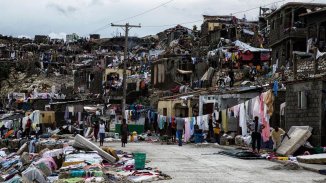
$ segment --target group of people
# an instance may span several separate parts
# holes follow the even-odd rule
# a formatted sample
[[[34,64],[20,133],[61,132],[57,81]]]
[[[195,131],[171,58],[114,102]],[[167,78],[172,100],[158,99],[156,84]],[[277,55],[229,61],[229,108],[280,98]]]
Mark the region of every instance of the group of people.
[[[95,140],[95,142],[97,142],[99,138],[100,146],[103,146],[105,136],[106,128],[105,122],[103,120],[99,119],[99,116],[97,115],[95,115],[92,120],[92,124],[88,124],[93,128],[93,136]],[[79,123],[76,123],[75,128],[75,134],[77,134],[77,133],[83,136],[85,135],[86,131],[87,128],[84,127],[86,127],[83,121]]]
[[[93,133],[95,140],[96,143],[97,141],[99,136],[100,147],[101,146],[103,146],[105,135],[106,128],[103,120],[99,121],[101,122],[96,121],[98,122],[94,122],[93,127],[94,131],[93,129],[94,133]]]
[[[41,126],[38,124],[37,123],[33,129],[32,125],[32,121],[29,117],[25,125],[25,131],[22,126],[17,130],[15,131],[12,126],[9,127],[4,124],[0,127],[0,137],[3,138],[7,138],[13,136],[18,139],[26,137],[36,136],[34,137],[38,138],[41,134]]]
[[[262,140],[261,142],[262,136],[262,131],[265,127],[260,121],[259,123],[259,118],[256,116],[253,121],[253,122],[248,124],[248,127],[251,132],[251,134],[252,142],[251,140],[252,146],[252,151],[256,153],[259,153],[261,148]],[[277,126],[275,126],[273,130],[271,132],[271,138],[273,142],[273,149],[275,152],[280,145],[281,145],[283,137],[287,136],[290,140],[290,138],[285,131]]]

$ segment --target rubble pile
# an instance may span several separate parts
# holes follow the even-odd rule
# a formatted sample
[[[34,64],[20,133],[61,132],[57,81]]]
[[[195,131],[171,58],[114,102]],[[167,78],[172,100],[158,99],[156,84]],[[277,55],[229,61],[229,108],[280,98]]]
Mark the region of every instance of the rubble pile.
[[[326,58],[324,57],[323,57],[318,60],[318,70],[319,74],[315,75],[313,74],[314,70],[314,61],[311,59],[306,59],[298,61],[297,72],[297,78],[300,79],[311,78],[325,75],[326,67]],[[285,72],[285,74],[289,80],[293,80],[293,70],[291,69],[286,69]]]
[[[28,77],[26,73],[18,72],[17,72],[13,69],[12,69],[8,79],[4,81],[2,81],[1,86],[1,96],[5,96],[9,93],[16,92],[20,93],[31,92],[36,89],[39,92],[51,92],[51,86],[55,86],[60,89],[63,83],[66,87],[73,86],[73,77],[69,75],[65,75],[55,76],[48,77],[44,75],[37,75],[35,74]]]
[[[57,143],[56,139],[49,138],[38,141],[34,139],[27,142],[16,152],[11,152],[17,150],[5,148],[0,149],[0,181],[8,183],[19,182],[48,182],[59,183],[106,182],[147,182],[159,180],[167,180],[172,178],[155,168],[145,167],[139,168],[135,159],[135,155],[133,152],[132,154],[118,150],[118,151],[108,147],[104,147],[100,150],[114,157],[113,161],[109,161],[98,151],[87,150],[90,145],[95,147],[96,145],[89,141],[83,145],[85,147],[82,148],[71,146],[76,141],[66,139]]]

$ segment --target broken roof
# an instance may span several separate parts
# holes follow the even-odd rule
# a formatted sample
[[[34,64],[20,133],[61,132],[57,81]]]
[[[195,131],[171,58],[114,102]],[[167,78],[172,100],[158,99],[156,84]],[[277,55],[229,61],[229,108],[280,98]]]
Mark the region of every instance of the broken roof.
[[[310,8],[314,8],[321,7],[319,8],[326,7],[326,4],[322,3],[311,3],[295,2],[290,2],[288,3],[287,3],[283,5],[279,8],[267,16],[266,18],[270,18],[283,9],[290,7],[296,7],[300,8],[301,7],[309,9]]]
[[[239,47],[239,49],[246,51],[257,52],[270,52],[271,50],[272,49],[257,48],[253,47],[248,44],[245,43],[238,40],[237,39],[234,43],[235,45]]]
[[[299,16],[303,17],[304,16],[308,16],[321,13],[326,12],[326,7],[319,9],[315,11],[313,11],[299,15]]]

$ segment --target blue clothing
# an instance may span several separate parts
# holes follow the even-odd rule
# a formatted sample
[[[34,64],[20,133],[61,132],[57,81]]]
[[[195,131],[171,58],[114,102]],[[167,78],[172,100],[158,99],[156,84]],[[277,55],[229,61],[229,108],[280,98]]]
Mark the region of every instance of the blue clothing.
[[[37,140],[35,139],[34,139],[30,141],[29,146],[29,153],[35,153],[35,148]]]
[[[182,140],[183,130],[177,130],[178,140],[178,145],[181,146],[182,146]]]
[[[273,87],[274,95],[277,96],[278,88],[278,81],[276,80],[275,79]]]
[[[99,133],[100,139],[100,141],[104,141],[105,135],[105,133]]]

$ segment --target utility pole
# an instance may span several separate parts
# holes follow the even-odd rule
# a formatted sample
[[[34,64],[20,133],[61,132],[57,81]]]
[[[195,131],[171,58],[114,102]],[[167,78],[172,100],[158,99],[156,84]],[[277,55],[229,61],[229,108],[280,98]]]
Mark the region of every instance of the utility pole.
[[[128,60],[128,33],[131,28],[139,28],[142,26],[138,25],[129,25],[129,23],[127,23],[124,25],[116,25],[112,23],[111,22],[111,26],[114,27],[120,27],[124,29],[125,31],[125,42],[124,55],[123,72],[123,91],[122,108],[122,113],[123,119],[125,119],[126,101],[126,94],[127,88],[126,77],[126,64]]]

